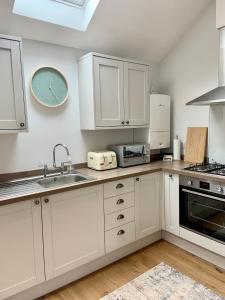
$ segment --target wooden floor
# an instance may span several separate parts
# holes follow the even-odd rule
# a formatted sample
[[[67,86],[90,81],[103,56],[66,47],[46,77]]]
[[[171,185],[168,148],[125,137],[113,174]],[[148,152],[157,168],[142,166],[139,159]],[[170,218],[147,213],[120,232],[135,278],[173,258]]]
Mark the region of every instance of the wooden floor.
[[[164,262],[173,267],[206,286],[225,296],[225,271],[221,270],[213,265],[204,261],[189,253],[165,241],[160,241],[125,258],[83,278],[42,298],[46,300],[96,300],[119,287],[160,263],[160,262]]]

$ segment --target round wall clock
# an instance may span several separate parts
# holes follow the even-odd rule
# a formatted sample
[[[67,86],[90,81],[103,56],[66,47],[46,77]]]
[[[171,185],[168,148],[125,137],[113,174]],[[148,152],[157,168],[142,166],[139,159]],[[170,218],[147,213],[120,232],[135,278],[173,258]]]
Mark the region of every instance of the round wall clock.
[[[52,67],[41,67],[35,71],[31,79],[30,86],[31,93],[34,98],[41,104],[48,107],[57,107],[63,104],[67,100],[68,96],[68,85],[66,80],[64,76],[61,72],[56,69]]]

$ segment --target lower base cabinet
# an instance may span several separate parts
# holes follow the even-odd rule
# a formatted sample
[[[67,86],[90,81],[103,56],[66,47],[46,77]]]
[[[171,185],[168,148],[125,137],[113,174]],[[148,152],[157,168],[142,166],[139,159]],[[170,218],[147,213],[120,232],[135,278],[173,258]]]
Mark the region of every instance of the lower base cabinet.
[[[71,270],[81,265],[89,262],[105,254],[104,245],[104,224],[103,201],[103,184],[88,188],[83,188],[67,192],[56,194],[45,198],[25,201],[19,203],[0,206],[0,300],[5,299],[24,290]]]
[[[164,198],[165,204],[164,202],[165,218],[165,230],[175,235],[179,236],[179,230],[180,232],[179,223],[179,175],[175,174],[164,173]]]
[[[50,279],[64,273],[104,255],[104,225],[103,202],[103,185],[94,186],[94,187],[79,189],[50,196],[42,200],[44,251],[45,262],[46,280]]]
[[[161,226],[160,208],[161,202],[161,173],[157,172],[134,178],[125,179],[104,185],[107,198],[104,199],[103,190],[103,184],[56,194],[40,199],[29,200],[18,203],[0,206],[0,266],[1,270],[0,283],[0,300],[16,294],[40,283],[58,276],[96,259],[104,255],[160,230]]]
[[[41,203],[39,199],[34,200],[30,200],[8,205],[0,206],[0,288],[0,299],[5,299],[10,296],[29,288],[42,282],[45,280],[43,250],[42,229],[41,208]]]
[[[144,238],[144,237],[154,233],[161,230],[161,173],[153,173],[137,177],[135,181],[135,211],[136,233],[136,239]]]

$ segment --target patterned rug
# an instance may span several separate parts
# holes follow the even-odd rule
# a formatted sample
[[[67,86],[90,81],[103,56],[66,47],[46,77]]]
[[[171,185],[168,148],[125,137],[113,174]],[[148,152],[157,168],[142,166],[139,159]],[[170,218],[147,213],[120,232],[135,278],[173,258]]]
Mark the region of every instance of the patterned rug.
[[[164,263],[160,263],[160,264],[136,278],[118,289],[102,298],[100,300],[182,300],[225,300],[225,297],[220,296],[211,290],[200,284],[169,266]]]

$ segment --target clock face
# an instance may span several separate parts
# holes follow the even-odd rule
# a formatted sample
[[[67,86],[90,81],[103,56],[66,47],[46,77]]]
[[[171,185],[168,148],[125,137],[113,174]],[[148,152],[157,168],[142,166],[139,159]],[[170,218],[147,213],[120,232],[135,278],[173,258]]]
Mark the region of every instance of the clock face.
[[[40,103],[46,106],[51,107],[56,107],[61,105],[67,100],[68,96],[68,87],[67,82],[65,78],[62,73],[55,69],[50,67],[42,67],[35,72],[31,80],[31,92],[35,99]]]

